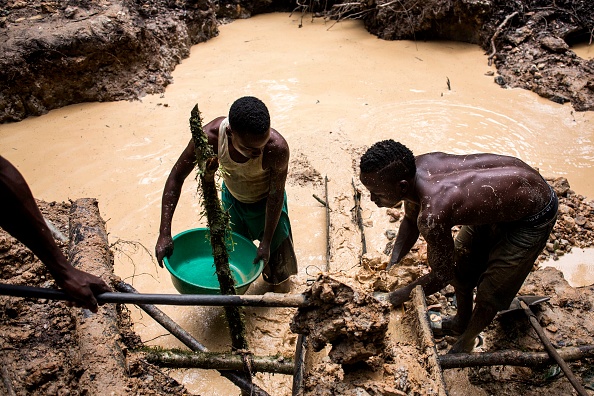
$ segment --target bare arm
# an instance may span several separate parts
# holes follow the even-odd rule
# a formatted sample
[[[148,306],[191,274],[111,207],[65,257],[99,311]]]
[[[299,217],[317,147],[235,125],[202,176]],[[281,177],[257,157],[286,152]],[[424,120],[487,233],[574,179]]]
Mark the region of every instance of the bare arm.
[[[405,215],[400,225],[392,253],[390,261],[388,265],[388,269],[399,262],[410,250],[416,242],[420,233],[417,224],[417,219],[419,212],[419,206],[411,203],[405,202]]]
[[[430,217],[425,214],[419,218],[421,232],[427,243],[427,247],[428,263],[431,269],[430,273],[419,278],[409,284],[390,293],[389,300],[395,307],[409,300],[411,291],[418,285],[422,286],[426,295],[432,294],[440,290],[448,284],[453,277],[454,242],[451,233],[451,228],[446,224],[437,223],[432,223]],[[418,226],[416,231],[420,232]]]
[[[182,153],[173,167],[166,181],[162,197],[161,216],[159,231],[159,235],[155,250],[157,260],[160,266],[163,267],[162,259],[166,256],[170,256],[173,251],[173,242],[171,232],[172,219],[179,200],[183,183],[194,167],[194,161],[195,157],[194,150],[194,145],[191,140]]]
[[[0,196],[2,207],[0,214],[0,226],[27,246],[46,266],[55,279],[57,284],[76,300],[76,304],[96,312],[98,308],[94,294],[99,294],[111,290],[107,284],[100,278],[77,269],[71,265],[54,240],[27,184],[20,172],[7,160],[0,156]]]
[[[268,263],[270,255],[270,245],[279,220],[281,215],[284,198],[285,187],[288,171],[289,155],[290,155],[288,146],[282,137],[276,142],[267,154],[267,162],[270,168],[270,191],[267,199],[264,231],[254,263],[258,262],[261,259]]]

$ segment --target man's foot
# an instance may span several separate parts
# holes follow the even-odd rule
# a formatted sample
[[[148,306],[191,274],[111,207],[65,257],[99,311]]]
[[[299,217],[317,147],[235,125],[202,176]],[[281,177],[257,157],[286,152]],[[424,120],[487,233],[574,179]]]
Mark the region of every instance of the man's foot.
[[[453,317],[446,317],[441,319],[441,326],[437,326],[433,328],[434,335],[439,337],[446,336],[458,336],[462,334],[464,330],[458,323],[458,321],[455,316]]]
[[[457,341],[448,352],[448,354],[459,353],[470,353],[477,346],[481,346],[483,341],[481,336],[471,339],[465,339],[464,337],[460,337]]]

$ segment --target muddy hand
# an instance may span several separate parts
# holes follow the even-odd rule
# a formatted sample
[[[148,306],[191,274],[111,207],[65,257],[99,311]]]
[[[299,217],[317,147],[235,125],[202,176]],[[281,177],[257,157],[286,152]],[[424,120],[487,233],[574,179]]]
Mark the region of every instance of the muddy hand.
[[[155,249],[155,253],[159,266],[163,269],[163,261],[164,257],[170,257],[173,252],[173,239],[169,236],[159,236]]]
[[[56,283],[69,295],[74,299],[73,305],[85,308],[96,313],[98,310],[98,304],[95,295],[112,291],[110,287],[100,278],[83,271],[73,268],[72,268],[65,277]]]
[[[410,299],[410,294],[411,290],[407,287],[403,287],[389,293],[388,298],[389,302],[394,306],[396,307],[402,305],[402,304]]]
[[[266,267],[269,261],[270,257],[270,250],[269,246],[265,245],[261,242],[258,248],[256,256],[253,262],[255,264],[257,264],[261,259],[263,262],[265,267]]]

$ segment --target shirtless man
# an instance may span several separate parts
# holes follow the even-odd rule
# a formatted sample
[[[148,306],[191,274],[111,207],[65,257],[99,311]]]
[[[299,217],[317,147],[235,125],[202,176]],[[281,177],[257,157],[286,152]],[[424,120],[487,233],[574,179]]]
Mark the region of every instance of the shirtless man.
[[[231,106],[228,117],[217,117],[202,128],[223,169],[222,205],[225,211],[229,212],[231,230],[251,240],[260,240],[254,263],[264,260],[263,278],[268,283],[276,285],[284,282],[292,275],[297,273],[297,264],[293,246],[285,189],[289,159],[289,148],[285,139],[274,129],[270,128],[270,118],[268,110],[264,103],[257,98],[248,96],[236,100]],[[173,243],[171,233],[171,223],[184,181],[195,167],[195,149],[193,140],[191,140],[175,164],[165,184],[162,200],[160,231],[155,250],[158,262],[162,267],[162,259],[173,252]]]
[[[558,201],[553,190],[536,170],[517,158],[492,154],[453,155],[437,152],[416,156],[405,146],[391,139],[375,143],[360,160],[361,181],[371,193],[371,199],[378,207],[393,207],[403,201],[405,213],[396,238],[389,266],[397,264],[410,250],[420,235],[426,240],[428,261],[432,272],[389,294],[390,303],[397,306],[408,300],[410,293],[417,285],[421,285],[427,295],[437,292],[450,283],[454,286],[458,305],[457,315],[443,323],[444,329],[461,335],[449,353],[470,352],[473,348],[475,339],[491,322],[499,310],[508,308],[544,247],[556,221]],[[462,226],[455,240],[452,236],[452,226]],[[473,310],[473,289],[477,287],[475,305]]]
[[[71,265],[56,243],[36,203],[28,185],[20,172],[7,160],[0,155],[0,226],[5,230],[24,244],[44,263],[60,288],[75,299],[75,305],[84,307],[96,313],[98,309],[98,305],[95,295],[111,291],[108,285],[100,278],[75,268]]]

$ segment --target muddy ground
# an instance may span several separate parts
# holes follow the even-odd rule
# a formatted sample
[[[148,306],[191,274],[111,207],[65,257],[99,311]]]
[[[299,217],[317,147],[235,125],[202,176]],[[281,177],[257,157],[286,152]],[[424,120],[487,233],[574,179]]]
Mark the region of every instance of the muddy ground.
[[[402,214],[399,210],[387,209],[394,226],[386,230],[386,249],[383,255],[363,255],[362,263],[351,272],[333,274],[331,280],[316,284],[308,292],[316,303],[313,307],[299,310],[290,328],[310,335],[313,350],[322,352],[313,355],[310,374],[306,378],[305,389],[306,395],[434,395],[439,385],[426,349],[413,329],[415,310],[411,302],[390,311],[389,326],[379,318],[385,317],[384,307],[376,303],[362,304],[369,292],[388,291],[426,274],[426,245],[421,239],[398,267],[385,271],[398,223]],[[560,271],[550,267],[540,268],[543,262],[556,259],[576,248],[591,247],[594,242],[594,202],[572,191],[566,178],[548,179],[560,198],[559,217],[546,248],[539,258],[519,294],[547,296],[550,300],[534,308],[546,334],[556,348],[593,345],[594,314],[591,309],[594,302],[594,286],[571,288]],[[445,389],[450,395],[480,396],[487,395],[571,395],[573,388],[556,365],[547,364],[533,367],[497,366],[476,368],[450,369],[444,371]],[[499,315],[482,334],[482,343],[474,352],[493,352],[507,350],[530,352],[544,352],[542,344],[522,312],[518,311]],[[452,286],[448,286],[440,292],[426,297],[430,317],[438,318],[455,314],[455,300]],[[570,364],[572,369],[588,388],[594,391],[594,359],[584,359]],[[435,336],[434,340],[438,355],[445,354],[456,338]],[[340,306],[331,306],[326,303],[330,296],[341,300]],[[361,340],[362,327],[369,329],[370,335]],[[371,358],[364,355],[367,350],[377,351]],[[348,328],[355,334],[345,334]]]
[[[321,279],[305,292],[318,302],[314,308],[294,316],[291,330],[309,333],[314,353],[304,385],[305,395],[431,395],[440,380],[431,371],[426,354],[410,324],[412,309],[408,303],[396,310],[377,303],[366,293],[389,290],[426,273],[426,245],[421,241],[407,257],[403,265],[386,272],[385,268],[393,234],[386,231],[386,254],[379,256],[364,256],[361,265]],[[89,368],[81,349],[80,309],[68,307],[64,302],[0,296],[0,358],[2,379],[9,382],[15,395],[88,395]],[[560,196],[559,219],[546,248],[522,289],[520,294],[549,296],[551,300],[538,306],[537,314],[548,337],[557,348],[594,344],[594,286],[572,288],[563,278],[562,273],[552,268],[540,269],[540,263],[570,252],[572,248],[593,246],[594,240],[594,202],[574,193],[564,178],[549,180]],[[535,367],[499,366],[445,370],[445,387],[451,395],[488,395],[519,394],[547,396],[572,393],[572,387],[554,364]],[[133,351],[143,345],[132,329],[127,309],[117,305],[117,330],[110,339],[123,354],[126,374],[122,380],[122,394],[149,395],[183,395],[189,393],[163,370],[149,364]],[[0,274],[3,283],[55,288],[55,283],[44,267],[27,248],[0,229]],[[542,345],[520,312],[498,316],[483,334],[483,344],[475,351],[488,352],[500,350],[543,351]],[[70,203],[39,202],[43,213],[64,235],[68,235]],[[455,313],[453,290],[449,287],[426,299],[431,312],[446,316]],[[585,359],[571,364],[572,370],[591,388],[594,375],[593,360]],[[300,171],[292,174],[291,180],[308,182],[320,179],[315,170],[295,165]],[[437,352],[443,355],[455,339],[435,337]],[[99,371],[112,369],[114,363],[94,362],[92,369]],[[394,229],[398,227],[399,211],[391,211]],[[95,353],[103,353],[106,345],[98,345]],[[337,222],[333,227],[349,226]],[[353,287],[344,287],[337,279]],[[66,252],[68,244],[60,242]]]
[[[119,305],[108,307],[115,310],[117,330],[110,337],[110,342],[102,345],[92,345],[90,351],[81,345],[87,336],[82,328],[80,317],[84,312],[78,308],[72,308],[62,301],[19,298],[0,296],[0,361],[2,382],[0,394],[13,395],[73,395],[98,394],[89,383],[95,381],[93,372],[112,372],[114,363],[109,359],[92,362],[93,367],[89,370],[89,357],[85,355],[84,349],[93,356],[109,355],[110,343],[126,357],[126,368],[127,376],[118,386],[122,395],[180,395],[187,394],[184,387],[155,367],[127,353],[128,349],[141,347],[140,338],[133,332],[127,308]],[[55,282],[43,264],[23,245],[0,229],[0,275],[2,283],[50,288],[56,288]],[[44,217],[54,224],[63,235],[68,235],[70,203],[49,203],[38,201]],[[67,255],[68,243],[57,241]],[[101,306],[100,311],[108,308]]]
[[[549,0],[485,1],[467,0],[326,2],[301,3],[260,1],[108,0],[93,1],[43,0],[0,0],[0,122],[13,122],[70,104],[91,101],[136,100],[147,94],[162,92],[172,81],[171,72],[189,53],[190,46],[218,35],[218,24],[268,11],[315,11],[318,18],[362,18],[368,30],[382,39],[450,39],[480,44],[498,69],[493,82],[504,87],[522,87],[559,103],[570,103],[577,111],[594,110],[594,60],[579,59],[571,49],[573,43],[591,41],[594,24],[594,8],[589,0]],[[0,333],[2,374],[17,395],[79,395],[87,392],[80,386],[85,373],[78,349],[77,311],[60,302],[0,297]],[[429,388],[419,382],[422,358],[409,339],[364,362],[347,365],[322,359],[305,385],[308,393],[373,395],[430,394]],[[557,270],[536,268],[520,293],[550,295],[538,316],[556,347],[593,344],[592,287],[571,288]],[[445,377],[451,395],[478,395],[505,394],[548,395],[571,394],[571,387],[555,367],[522,368],[495,366],[491,368],[446,370]],[[594,204],[571,191],[567,182],[560,179],[553,182],[561,198],[559,221],[540,261],[552,260],[576,247],[591,247],[594,237]],[[22,245],[2,232],[0,239],[0,272],[3,282],[46,287],[56,286],[40,262]],[[421,242],[407,259],[407,265],[384,272],[386,257],[365,257],[353,279],[367,289],[387,291],[424,273],[425,247]],[[128,374],[124,394],[187,394],[186,390],[163,372],[128,353],[125,362]],[[512,315],[512,320],[498,317],[485,333],[482,352],[503,349],[542,350],[537,338],[522,319]],[[125,307],[118,307],[119,346],[124,352],[141,345],[138,336],[133,333]],[[69,203],[40,203],[45,215],[67,234]],[[427,298],[432,309],[448,315],[455,309],[450,288]],[[572,368],[586,382],[592,383],[591,360],[572,364]],[[440,354],[445,352],[452,339],[437,339]],[[311,169],[303,169],[303,178],[311,177],[319,182],[320,176]],[[353,205],[349,196],[339,203],[347,214]],[[386,252],[390,251],[390,238],[386,238]],[[396,230],[398,213],[393,213]]]

